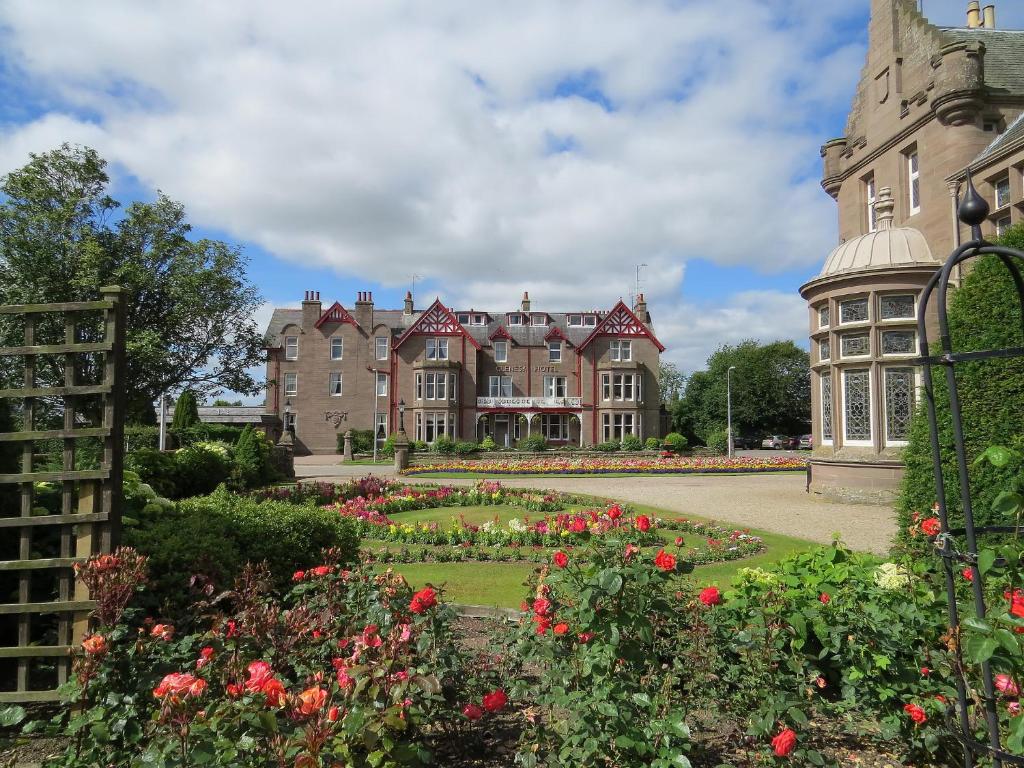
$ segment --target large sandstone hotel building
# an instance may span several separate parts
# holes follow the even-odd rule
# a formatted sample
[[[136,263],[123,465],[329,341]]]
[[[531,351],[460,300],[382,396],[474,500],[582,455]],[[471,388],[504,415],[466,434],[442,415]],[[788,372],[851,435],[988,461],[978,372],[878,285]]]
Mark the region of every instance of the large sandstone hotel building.
[[[415,309],[411,292],[400,310],[375,308],[372,293],[360,292],[350,310],[337,302],[324,308],[318,292],[307,292],[300,309],[275,309],[267,331],[267,411],[277,417],[278,428],[293,432],[297,452],[335,452],[339,434],[351,429],[386,435],[398,430],[400,402],[405,404],[404,425],[409,438],[431,443],[442,435],[476,442],[490,435],[498,445],[513,445],[528,435],[542,435],[553,445],[618,441],[627,435],[660,436],[659,359],[664,348],[655,335],[642,294],[631,309],[623,301],[606,311],[549,312],[533,307],[526,293],[517,309],[499,312],[449,309],[439,299],[424,310]]]

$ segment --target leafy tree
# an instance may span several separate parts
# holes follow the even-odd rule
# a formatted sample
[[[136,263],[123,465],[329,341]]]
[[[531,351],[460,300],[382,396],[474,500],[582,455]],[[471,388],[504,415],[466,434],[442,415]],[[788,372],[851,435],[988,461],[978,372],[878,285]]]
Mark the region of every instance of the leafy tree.
[[[189,387],[201,393],[224,389],[255,395],[262,387],[246,370],[262,362],[262,339],[252,315],[262,300],[245,276],[246,261],[237,248],[216,240],[192,239],[183,206],[161,194],[151,203],[133,203],[124,208],[106,193],[109,182],[104,161],[93,149],[65,144],[56,150],[31,155],[28,163],[0,180],[0,303],[62,302],[98,299],[101,285],[120,285],[125,290],[127,361],[125,389],[130,394],[129,415],[152,421],[152,403],[161,393]],[[18,330],[9,323],[0,327],[0,343],[17,340]],[[83,341],[98,331],[82,328]]]
[[[229,401],[221,398],[217,398],[212,402],[211,407],[241,407],[243,404],[241,400]]]
[[[186,389],[180,395],[175,404],[174,416],[171,425],[171,430],[175,432],[180,432],[196,425],[200,422],[197,401],[194,393],[190,390]]]
[[[675,427],[691,442],[704,443],[727,426],[727,371],[732,365],[732,414],[734,434],[800,433],[807,430],[810,418],[810,381],[808,353],[798,347],[791,341],[777,341],[765,345],[749,339],[734,346],[724,345],[709,357],[706,371],[696,372],[689,377],[682,397],[672,410]]]
[[[686,385],[686,377],[674,363],[663,361],[659,365],[659,385],[662,403],[672,407],[681,397]]]
[[[992,511],[992,504],[998,493],[1008,487],[1009,479],[1024,470],[1016,460],[999,469],[986,462],[976,465],[973,460],[992,444],[1024,450],[1024,357],[959,363],[956,368],[964,434],[970,468],[975,523],[1011,525],[1012,521]],[[1023,346],[1021,307],[1009,272],[995,256],[985,256],[971,262],[961,288],[953,294],[948,313],[953,348],[959,352]],[[914,416],[908,445],[904,452],[906,468],[898,506],[901,517],[901,531],[905,536],[913,511],[927,514],[936,498],[929,429],[923,400]],[[952,423],[944,369],[934,371],[933,381],[948,508],[956,525],[962,524],[959,483],[953,446]],[[1017,224],[1002,237],[1001,244],[1024,251],[1024,225]],[[938,352],[938,345],[933,343],[932,352]]]

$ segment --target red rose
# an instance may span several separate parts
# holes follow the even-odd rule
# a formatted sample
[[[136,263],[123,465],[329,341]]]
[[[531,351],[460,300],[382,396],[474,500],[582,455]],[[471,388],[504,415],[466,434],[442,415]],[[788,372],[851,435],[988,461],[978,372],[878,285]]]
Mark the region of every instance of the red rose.
[[[1024,617],[1024,593],[1018,588],[1011,592],[1005,590],[1004,597],[1011,601],[1010,614],[1017,617]]]
[[[305,716],[309,716],[318,712],[322,709],[326,701],[328,693],[326,689],[315,686],[302,691],[298,696],[299,705],[298,708],[299,713]]]
[[[925,677],[929,676],[931,672],[930,668],[925,667],[920,668],[920,674]]]
[[[995,688],[1007,696],[1019,696],[1019,688],[1013,678],[1005,674],[997,674],[994,679]]]
[[[340,714],[338,706],[333,706],[328,709],[327,720],[330,722],[337,722]]]
[[[939,534],[941,530],[941,525],[939,520],[935,517],[925,519],[921,523],[921,530],[928,536],[935,536]]]
[[[305,576],[305,571],[299,570],[294,573],[292,578],[293,582],[298,582],[303,580]]]
[[[462,712],[465,717],[471,721],[479,720],[483,715],[483,710],[478,706],[474,704],[468,704],[463,708]]]
[[[537,635],[544,635],[551,626],[552,621],[551,617],[539,615],[534,615],[532,619],[536,625],[535,631]]]
[[[86,654],[96,656],[101,656],[106,653],[108,647],[105,639],[102,635],[94,634],[85,638],[81,644]]]
[[[547,616],[551,614],[552,608],[551,602],[545,598],[536,598],[533,604],[533,612],[539,616]]]
[[[969,566],[963,569],[962,574],[963,578],[969,582],[973,582],[973,569]]]
[[[200,669],[210,662],[214,656],[214,649],[208,646],[201,649],[200,656],[196,663],[196,670]]]
[[[586,644],[596,635],[591,632],[584,632],[578,634],[578,641],[582,644]]]
[[[566,634],[569,629],[568,624],[564,623],[558,623],[553,628],[553,634],[557,636],[561,636]]]
[[[610,506],[607,512],[608,516],[613,520],[617,519],[622,516],[622,511],[621,507],[617,504]]]
[[[632,556],[641,551],[640,548],[630,543],[626,545],[624,553],[624,558],[627,562]]]
[[[565,568],[568,563],[568,557],[565,552],[559,551],[554,554],[553,559],[556,566],[560,568]]]
[[[911,703],[909,703],[904,706],[904,711],[908,714],[915,724],[920,725],[926,722],[928,718],[923,708],[918,705]]]
[[[713,587],[706,588],[700,592],[699,597],[700,602],[709,607],[720,604],[722,600],[720,592],[717,587]]]
[[[489,712],[496,713],[500,711],[507,705],[508,701],[507,695],[500,689],[497,689],[492,692],[484,696],[482,700],[483,708]]]
[[[436,591],[429,587],[425,587],[414,595],[410,603],[410,609],[413,613],[422,614],[437,604]]]
[[[771,740],[771,742],[775,755],[779,757],[787,757],[794,749],[797,742],[797,735],[792,729],[786,728]]]
[[[651,522],[649,517],[645,515],[638,515],[635,521],[635,526],[638,530],[642,532],[646,532],[650,530],[651,526]]]
[[[156,624],[152,629],[150,633],[151,637],[165,641],[172,639],[174,632],[174,626],[167,624]]]
[[[682,546],[684,544],[684,540],[681,536],[675,538],[675,544],[678,548],[678,546]]]
[[[227,695],[231,698],[239,698],[242,694],[242,686],[238,684],[232,683],[226,684],[226,691]]]
[[[671,572],[675,570],[676,566],[676,557],[665,552],[662,548],[656,556],[654,560],[655,565],[660,569],[666,572]]]

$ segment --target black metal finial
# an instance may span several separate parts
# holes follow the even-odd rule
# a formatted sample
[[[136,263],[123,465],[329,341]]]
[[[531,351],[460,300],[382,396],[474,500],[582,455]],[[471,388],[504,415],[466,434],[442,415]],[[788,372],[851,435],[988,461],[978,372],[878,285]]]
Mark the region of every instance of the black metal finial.
[[[958,216],[961,222],[976,230],[986,219],[990,211],[989,203],[979,194],[974,186],[971,173],[968,168],[967,175],[967,188],[958,208]]]

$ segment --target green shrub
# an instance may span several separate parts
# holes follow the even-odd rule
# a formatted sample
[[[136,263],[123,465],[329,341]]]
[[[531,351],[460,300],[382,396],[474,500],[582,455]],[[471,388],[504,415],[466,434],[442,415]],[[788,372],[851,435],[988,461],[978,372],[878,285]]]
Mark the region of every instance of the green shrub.
[[[194,393],[190,390],[186,389],[180,395],[175,403],[174,416],[171,425],[171,429],[176,433],[194,426],[200,423],[198,412],[198,404]]]
[[[247,425],[235,446],[231,476],[234,486],[240,489],[253,488],[270,482],[274,475],[270,456],[272,447],[264,435]],[[210,450],[209,444],[198,443],[193,446]]]
[[[467,456],[475,453],[480,449],[477,443],[470,441],[458,441],[455,446],[455,453],[460,456]]]
[[[126,445],[129,452],[141,449],[157,449],[159,445],[159,427],[147,425],[127,425],[124,430]]]
[[[125,469],[136,473],[142,481],[152,486],[158,495],[170,498],[179,498],[177,474],[177,467],[174,454],[160,451],[153,449],[146,448],[134,450],[125,455]]]
[[[425,452],[429,450],[429,445],[425,441],[419,440],[415,440],[411,442],[410,446],[412,450],[417,451]]]
[[[491,436],[487,435],[481,442],[479,446],[480,450],[487,451],[489,452],[497,450],[497,445]]]
[[[446,435],[442,435],[436,439],[430,449],[435,453],[443,455],[454,455],[456,451],[456,442]]]
[[[541,434],[534,434],[520,440],[516,448],[521,451],[534,452],[543,451],[547,450],[548,446],[546,439]]]
[[[658,438],[650,437],[645,442],[644,446],[646,450],[658,450],[661,446],[661,442]]]
[[[173,436],[177,447],[187,447],[197,442],[223,442],[229,445],[235,445],[245,428],[231,425],[215,423],[198,423],[190,427],[175,432]]]
[[[999,469],[986,462],[975,466],[974,461],[989,445],[1001,445],[1020,450],[1024,444],[1024,357],[960,363],[956,366],[965,442],[970,470],[975,525],[1006,524],[1005,517],[992,511],[992,505],[1000,490],[1022,469],[1016,460]],[[952,298],[948,311],[954,351],[982,350],[1018,346],[1022,344],[1020,308],[1010,275],[995,256],[986,256],[977,260]],[[905,542],[913,513],[927,513],[936,499],[929,432],[923,398],[912,422],[909,443],[903,454],[906,469],[897,506],[900,522],[900,533]],[[933,380],[948,508],[952,527],[963,527],[959,480],[953,448],[952,424],[944,369],[934,371]],[[1018,248],[1024,246],[1024,226],[1012,227],[1004,239],[1005,244]]]
[[[616,441],[608,441],[596,444],[592,447],[597,451],[610,453],[618,451],[621,449],[621,444]]]
[[[677,432],[671,432],[663,438],[663,443],[667,449],[677,453],[683,452],[688,446],[688,442],[685,436]]]
[[[724,454],[728,452],[728,434],[726,430],[718,430],[709,434],[706,443],[709,450],[716,454]]]
[[[632,434],[623,436],[622,445],[622,449],[626,451],[639,451],[643,449],[644,445],[642,439],[638,436]]]
[[[352,449],[353,453],[373,453],[373,446],[374,434],[373,430],[350,430],[352,435]],[[337,435],[337,449],[339,453],[343,453],[345,432],[342,432]]]
[[[229,479],[232,469],[232,463],[219,452],[197,444],[177,451],[174,455],[176,487],[178,498],[204,495],[210,493],[219,485]]]
[[[286,588],[295,570],[317,565],[323,549],[334,547],[341,549],[343,563],[355,562],[358,551],[358,539],[350,522],[333,511],[311,505],[300,505],[276,501],[260,501],[231,493],[222,487],[209,496],[187,499],[178,503],[177,510],[141,523],[138,527],[125,529],[125,542],[150,558],[151,588],[154,604],[183,608],[191,578],[195,573],[211,579],[217,587],[228,588],[246,562],[267,562],[276,587]]]

